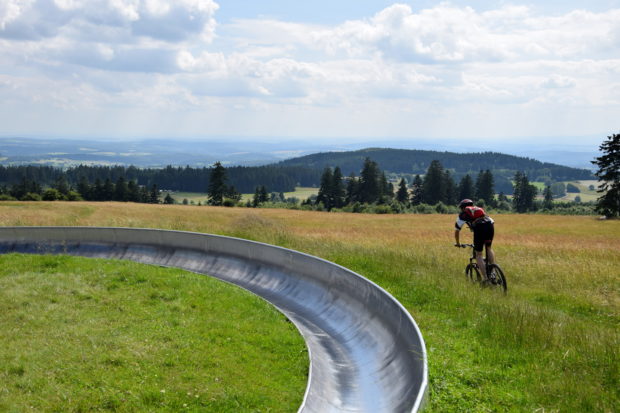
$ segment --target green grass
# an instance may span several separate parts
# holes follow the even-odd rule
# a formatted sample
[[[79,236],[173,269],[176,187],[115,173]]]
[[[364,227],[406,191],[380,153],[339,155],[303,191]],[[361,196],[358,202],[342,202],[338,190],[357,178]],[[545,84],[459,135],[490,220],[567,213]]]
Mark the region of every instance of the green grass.
[[[79,412],[106,411],[129,412],[180,412],[295,411],[301,402],[306,385],[308,364],[305,346],[296,329],[274,308],[254,295],[214,279],[182,271],[132,263],[59,256],[0,255],[0,412]]]
[[[464,272],[469,252],[452,247],[454,215],[384,215],[333,213],[288,210],[144,205],[120,203],[50,203],[0,202],[0,225],[75,225],[149,227],[195,231],[243,237],[291,248],[337,262],[373,280],[395,296],[408,310],[419,325],[427,346],[430,384],[427,412],[616,412],[620,403],[620,220],[600,221],[593,217],[504,214],[493,215],[496,222],[495,252],[508,278],[509,292],[504,296],[466,283]],[[261,397],[264,389],[253,389],[255,397]],[[19,374],[21,365],[15,364],[12,370]],[[464,232],[461,239],[466,243],[470,235]]]

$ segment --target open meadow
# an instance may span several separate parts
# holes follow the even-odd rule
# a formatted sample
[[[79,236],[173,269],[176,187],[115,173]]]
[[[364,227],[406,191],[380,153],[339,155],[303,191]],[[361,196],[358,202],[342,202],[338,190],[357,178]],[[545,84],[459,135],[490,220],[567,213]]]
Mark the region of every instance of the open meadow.
[[[454,215],[381,215],[313,212],[278,209],[256,209],[120,203],[2,202],[0,206],[0,225],[54,225],[139,227],[194,231],[240,237],[282,246],[319,256],[347,267],[374,281],[396,297],[410,312],[420,327],[428,350],[430,389],[427,410],[431,412],[534,411],[542,412],[615,411],[620,404],[620,221],[600,221],[593,217],[496,214],[496,255],[507,276],[509,292],[506,296],[468,284],[463,273],[469,251],[452,247]],[[296,379],[285,380],[296,385],[283,384],[282,391],[300,391],[298,383],[305,380],[306,359],[302,357],[289,357],[289,368],[274,364],[273,368],[293,370]],[[0,379],[15,375],[24,382],[30,373],[22,364],[0,365]],[[3,266],[28,275],[32,271],[21,256],[2,257]],[[1,334],[0,347],[15,346],[23,339],[15,334]],[[120,351],[110,357],[110,363],[134,363],[130,355]],[[178,274],[153,268],[153,276],[161,283],[163,278]],[[91,311],[105,311],[108,304],[103,294],[98,300]],[[99,271],[117,273],[123,264],[104,264]],[[268,403],[263,407],[252,403],[252,410],[275,411]],[[132,411],[116,399],[116,411]],[[141,279],[148,279],[152,271],[139,269]],[[197,335],[206,341],[213,340],[207,331]],[[205,372],[195,371],[192,380],[199,381]],[[237,312],[230,319],[247,317],[243,312]],[[95,354],[80,354],[75,362]],[[198,282],[193,277],[184,276],[192,285]],[[0,383],[0,406],[5,395]],[[246,366],[227,366],[237,372]],[[211,364],[203,363],[205,370],[211,369]],[[298,341],[285,339],[296,347]],[[243,387],[247,384],[240,381],[234,384]],[[463,234],[462,240],[467,242],[469,235]],[[29,290],[22,284],[23,295]],[[238,323],[230,322],[233,331]],[[261,349],[268,355],[271,349]]]

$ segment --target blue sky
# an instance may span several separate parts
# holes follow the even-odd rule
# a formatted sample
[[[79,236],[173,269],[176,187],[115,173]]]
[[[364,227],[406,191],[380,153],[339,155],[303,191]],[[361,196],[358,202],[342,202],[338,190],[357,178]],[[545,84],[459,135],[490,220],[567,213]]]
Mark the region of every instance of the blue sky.
[[[569,142],[598,144],[608,135],[619,132],[620,106],[620,0],[574,1],[386,1],[354,0],[299,2],[280,0],[176,0],[0,0],[0,136],[132,139],[148,138],[195,139],[247,138],[334,141],[417,139],[508,142],[523,139],[560,146]]]

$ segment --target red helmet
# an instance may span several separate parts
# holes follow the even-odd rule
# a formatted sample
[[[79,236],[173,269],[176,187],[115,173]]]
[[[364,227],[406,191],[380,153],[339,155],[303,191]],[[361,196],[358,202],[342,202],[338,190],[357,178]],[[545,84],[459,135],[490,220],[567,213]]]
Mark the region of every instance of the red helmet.
[[[474,202],[470,199],[464,199],[458,204],[459,208],[462,208],[468,206],[473,206],[474,204]]]

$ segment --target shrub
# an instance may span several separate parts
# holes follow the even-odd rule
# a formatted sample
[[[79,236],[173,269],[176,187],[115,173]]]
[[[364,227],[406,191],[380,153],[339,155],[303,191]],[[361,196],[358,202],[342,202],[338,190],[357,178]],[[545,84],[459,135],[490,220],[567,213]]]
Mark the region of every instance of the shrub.
[[[37,193],[28,192],[19,200],[26,201],[40,201],[42,200],[41,195],[40,195]]]
[[[58,190],[53,188],[48,188],[50,189],[45,190],[43,194],[42,199],[46,201],[53,201],[60,200],[64,199],[64,197]]]

